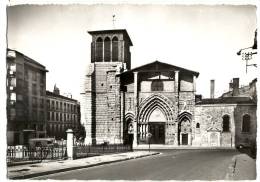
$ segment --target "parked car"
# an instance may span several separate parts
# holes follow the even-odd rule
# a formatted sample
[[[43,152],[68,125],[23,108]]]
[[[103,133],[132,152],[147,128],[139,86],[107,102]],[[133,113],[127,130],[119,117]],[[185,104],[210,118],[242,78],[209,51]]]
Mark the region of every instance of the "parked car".
[[[46,147],[55,145],[55,138],[31,138],[33,139],[29,139],[29,146],[32,147]]]

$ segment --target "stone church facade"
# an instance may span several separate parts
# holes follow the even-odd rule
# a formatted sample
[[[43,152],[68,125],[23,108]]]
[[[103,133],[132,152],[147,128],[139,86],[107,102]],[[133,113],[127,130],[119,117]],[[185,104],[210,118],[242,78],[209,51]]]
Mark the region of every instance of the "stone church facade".
[[[82,119],[86,129],[86,143],[90,143],[95,144],[107,142],[112,143],[131,143],[132,138],[135,145],[147,144],[149,134],[151,144],[160,144],[176,146],[182,145],[195,146],[229,146],[233,147],[237,138],[236,134],[236,122],[241,123],[240,119],[236,119],[236,113],[241,114],[240,110],[247,112],[251,119],[250,132],[247,132],[247,137],[254,140],[256,131],[252,130],[256,124],[256,104],[249,98],[241,101],[239,98],[231,101],[227,101],[229,97],[214,99],[196,99],[196,79],[200,76],[198,72],[157,61],[132,69],[131,68],[131,57],[130,48],[133,44],[126,30],[121,30],[113,30],[91,31],[88,33],[92,36],[91,51],[91,62],[88,67],[84,80],[82,94]],[[225,115],[229,116],[228,123],[228,131],[223,130],[223,118],[226,122]]]

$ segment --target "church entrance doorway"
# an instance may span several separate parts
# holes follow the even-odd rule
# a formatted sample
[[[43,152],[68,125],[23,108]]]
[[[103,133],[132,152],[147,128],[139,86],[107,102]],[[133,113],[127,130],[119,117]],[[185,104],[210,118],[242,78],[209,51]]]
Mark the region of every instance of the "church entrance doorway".
[[[187,134],[182,134],[182,145],[188,145],[188,134],[186,133]]]
[[[149,118],[148,127],[148,132],[152,134],[152,137],[150,139],[150,143],[153,144],[165,144],[165,127],[166,119],[162,111],[158,108],[156,108],[151,114]]]
[[[133,143],[134,136],[132,135],[134,135],[133,126],[133,120],[130,118],[128,118],[125,125],[124,133],[125,139],[124,137],[124,142],[125,144],[129,144],[132,145]]]
[[[161,123],[151,122],[153,123],[149,123],[149,133],[153,134],[152,135],[151,140],[150,138],[150,143],[153,144],[165,144],[165,123]]]
[[[192,132],[191,125],[191,115],[189,113],[185,112],[183,113],[179,116],[178,131],[178,144],[181,145],[191,145],[191,130]]]

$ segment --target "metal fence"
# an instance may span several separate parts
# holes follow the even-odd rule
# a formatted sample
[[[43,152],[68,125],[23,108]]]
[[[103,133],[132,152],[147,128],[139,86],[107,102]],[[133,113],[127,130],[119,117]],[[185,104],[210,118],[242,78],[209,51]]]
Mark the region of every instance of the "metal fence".
[[[36,147],[18,146],[8,146],[7,149],[7,162],[8,164],[17,162],[26,161],[30,161],[41,162],[42,160],[46,160],[61,159],[66,158],[67,149],[66,146],[48,146]]]
[[[112,153],[120,153],[125,152],[132,151],[132,149],[131,145],[115,144],[110,144],[104,145],[106,144],[98,145],[89,145],[77,144],[79,145],[74,145],[74,152],[75,156],[73,157],[78,158],[87,157],[100,155]]]

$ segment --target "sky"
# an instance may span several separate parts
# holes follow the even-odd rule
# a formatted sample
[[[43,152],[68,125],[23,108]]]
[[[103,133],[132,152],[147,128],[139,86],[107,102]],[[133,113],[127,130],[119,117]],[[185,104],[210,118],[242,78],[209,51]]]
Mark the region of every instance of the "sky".
[[[132,68],[143,65],[156,60],[199,72],[200,74],[197,80],[197,94],[202,94],[204,98],[210,97],[210,80],[215,78],[215,97],[220,96],[223,92],[228,91],[229,82],[235,77],[240,77],[240,84],[245,85],[255,78],[257,73],[257,69],[253,67],[248,67],[248,73],[245,72],[245,62],[236,54],[241,48],[245,48],[253,45],[254,33],[257,26],[256,6],[252,5],[134,5],[104,5],[29,5],[11,6],[7,8],[7,31],[8,47],[16,50],[22,53],[44,65],[49,72],[47,74],[47,89],[52,91],[55,83],[60,89],[61,93],[71,93],[75,99],[80,100],[81,84],[83,83],[84,73],[90,61],[90,50],[91,36],[86,32],[91,30],[126,29],[133,43],[131,48]],[[115,15],[115,27],[113,27],[112,16]],[[255,57],[251,62],[255,63]]]

